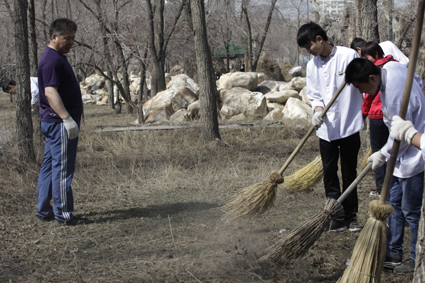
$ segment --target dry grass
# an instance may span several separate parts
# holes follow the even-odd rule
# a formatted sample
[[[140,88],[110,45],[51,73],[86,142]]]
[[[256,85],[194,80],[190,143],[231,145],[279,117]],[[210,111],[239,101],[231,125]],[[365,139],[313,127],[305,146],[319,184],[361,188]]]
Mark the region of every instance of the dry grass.
[[[221,222],[221,206],[240,189],[264,179],[287,159],[308,129],[306,125],[288,123],[280,126],[221,130],[222,138],[234,147],[224,147],[216,143],[203,144],[197,129],[157,131],[141,131],[106,133],[95,133],[88,130],[95,125],[129,124],[136,119],[125,114],[118,115],[104,107],[86,106],[77,157],[76,171],[73,183],[75,213],[89,218],[92,222],[86,226],[58,227],[53,223],[38,223],[34,216],[36,208],[36,186],[40,165],[22,164],[16,157],[16,142],[1,143],[0,166],[0,282],[221,282],[335,282],[345,269],[345,261],[349,258],[358,235],[347,232],[322,236],[304,257],[286,266],[266,266],[258,263],[259,253],[269,247],[282,229],[291,230],[316,213],[322,211],[325,199],[322,181],[310,189],[294,193],[279,189],[273,208],[255,219],[228,223]],[[307,165],[318,153],[318,139],[312,135],[284,175],[290,175]],[[0,95],[0,131],[13,129],[14,105]],[[366,221],[370,192],[373,182],[368,180],[359,185],[360,208],[359,221]],[[385,273],[385,282],[410,282],[412,277]]]

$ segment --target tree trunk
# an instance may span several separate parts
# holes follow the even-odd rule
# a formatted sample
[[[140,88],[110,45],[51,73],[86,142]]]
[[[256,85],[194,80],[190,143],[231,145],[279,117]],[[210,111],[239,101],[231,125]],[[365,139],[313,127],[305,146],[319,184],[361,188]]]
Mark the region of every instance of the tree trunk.
[[[35,13],[34,0],[28,0],[28,22],[30,37],[30,77],[37,77],[38,65],[38,56],[37,51],[38,47],[36,34]],[[37,105],[33,105],[32,110],[32,115],[34,134],[33,136],[34,140],[34,149],[36,153],[36,160],[41,161],[43,157],[43,151],[44,143],[43,136],[41,130],[41,126],[40,107]]]
[[[110,80],[106,80],[105,84],[106,84],[108,91],[108,109],[115,109],[114,98],[114,85],[112,81]],[[107,74],[109,78],[112,78],[113,76],[111,71],[107,71]]]
[[[361,37],[367,41],[374,41],[379,42],[378,18],[377,17],[377,0],[358,0],[358,6],[360,25]]]
[[[419,222],[419,226],[417,239],[416,250],[416,259],[414,275],[412,283],[424,283],[425,281],[425,229],[424,225],[425,221],[424,219],[425,209],[425,198],[424,196],[421,211],[421,217]]]
[[[28,35],[27,12],[28,5],[27,0],[15,0],[14,3],[15,42],[16,64],[17,91],[16,124],[16,131],[18,144],[18,160],[35,162],[33,143],[33,133],[30,102],[31,98],[30,91],[30,68],[28,44]]]
[[[205,141],[212,141],[217,139],[221,139],[218,126],[217,108],[217,104],[216,100],[217,92],[214,76],[211,52],[208,44],[205,18],[204,1],[202,0],[190,0],[190,6],[192,14],[193,31],[194,33],[198,80],[200,88],[201,120],[203,127],[203,137]]]

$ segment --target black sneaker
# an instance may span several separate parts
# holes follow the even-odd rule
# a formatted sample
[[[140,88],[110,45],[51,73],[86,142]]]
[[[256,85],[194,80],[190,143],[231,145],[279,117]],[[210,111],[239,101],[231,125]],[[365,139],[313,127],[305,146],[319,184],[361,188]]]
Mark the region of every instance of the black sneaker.
[[[325,232],[341,232],[346,230],[347,228],[344,221],[343,221],[332,219],[330,223],[330,226],[328,231]]]
[[[86,218],[85,218],[74,216],[71,220],[65,221],[56,220],[58,225],[61,226],[72,226],[84,224],[86,224],[90,221]]]
[[[394,268],[393,271],[395,273],[404,273],[413,272],[415,268],[415,260],[409,258]]]
[[[44,217],[37,215],[36,216],[37,220],[41,222],[49,222],[54,220],[55,218],[56,217],[52,214],[46,217]]]
[[[401,260],[399,260],[393,259],[388,256],[385,256],[384,267],[384,268],[389,269],[390,269],[394,270],[397,266],[401,265]]]
[[[363,228],[359,223],[356,218],[353,218],[350,223],[349,226],[349,230],[352,232],[357,232],[362,230]]]

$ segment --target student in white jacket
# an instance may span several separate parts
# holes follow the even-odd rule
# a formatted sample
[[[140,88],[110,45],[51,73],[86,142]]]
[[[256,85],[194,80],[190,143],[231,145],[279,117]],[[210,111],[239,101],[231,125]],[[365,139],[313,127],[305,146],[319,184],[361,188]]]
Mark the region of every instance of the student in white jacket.
[[[386,255],[384,267],[392,269],[396,272],[413,272],[415,264],[415,252],[424,186],[424,161],[421,151],[408,143],[401,143],[398,154],[390,187],[388,201],[394,208],[394,212],[388,220],[389,224],[387,231]],[[395,115],[399,114],[408,69],[396,62],[389,62],[380,69],[367,59],[359,58],[352,61],[348,66],[346,72],[346,81],[356,87],[362,92],[371,94],[380,92],[383,109],[389,119],[396,120]],[[412,88],[406,118],[411,121],[417,130],[423,132],[425,128],[425,99],[422,88],[417,81],[413,80]],[[394,140],[391,134],[387,142],[380,151],[375,152],[368,160],[372,165],[372,169],[380,166],[389,158]],[[405,221],[407,221],[411,232],[410,255],[408,259],[403,262],[403,242]],[[385,122],[391,133],[391,123],[384,118]],[[413,134],[409,132],[407,136],[411,140]]]
[[[312,122],[317,128],[316,134],[320,139],[319,143],[324,172],[324,182],[326,197],[337,199],[349,186],[355,179],[357,175],[357,158],[360,146],[360,137],[359,133],[363,125],[363,121],[361,109],[362,101],[360,92],[352,86],[347,86],[343,89],[338,98],[323,118],[319,116],[344,81],[344,72],[350,61],[360,56],[354,50],[341,46],[336,46],[328,42],[328,38],[325,31],[316,23],[311,22],[302,26],[298,31],[297,42],[299,46],[305,49],[315,57],[307,63],[307,94],[312,106],[313,118]],[[344,210],[345,216],[340,218],[332,218],[329,231],[339,232],[346,230],[348,225],[350,231],[361,231],[362,227],[357,220],[358,204],[357,188],[342,203]],[[340,158],[341,163],[342,185],[341,191],[338,173],[338,162]]]

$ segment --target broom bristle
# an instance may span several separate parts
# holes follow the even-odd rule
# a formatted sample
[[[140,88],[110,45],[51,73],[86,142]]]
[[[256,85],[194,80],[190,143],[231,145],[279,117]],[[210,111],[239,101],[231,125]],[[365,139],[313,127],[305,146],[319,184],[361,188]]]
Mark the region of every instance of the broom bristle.
[[[323,167],[322,160],[321,156],[317,156],[314,160],[304,167],[293,174],[284,178],[284,182],[281,186],[292,192],[294,192],[302,190],[307,189],[317,184],[323,177]]]
[[[383,266],[385,256],[386,244],[386,218],[392,215],[393,207],[387,203],[382,204],[377,200],[371,203],[369,207],[372,216],[368,220],[357,240],[348,266],[342,276],[338,281],[342,283],[371,283],[380,282],[380,276]]]
[[[367,159],[371,156],[372,152],[372,148],[370,147],[369,147],[364,156],[361,163],[361,170],[362,172],[365,167],[366,167],[368,163]]]
[[[273,172],[267,180],[245,188],[243,189],[229,200],[222,208],[226,213],[221,217],[225,221],[229,221],[246,216],[256,216],[261,214],[270,208],[273,204],[275,199],[277,186],[278,184],[283,182],[282,176],[277,172]]]
[[[317,240],[329,224],[331,216],[338,217],[344,214],[342,205],[334,199],[328,199],[325,205],[325,209],[321,212],[317,214],[312,218],[304,222],[301,226],[290,232],[281,236],[279,240],[265,251],[267,254],[260,258],[259,261],[272,261],[279,264],[287,264],[290,260],[295,259],[305,254],[309,249]]]

